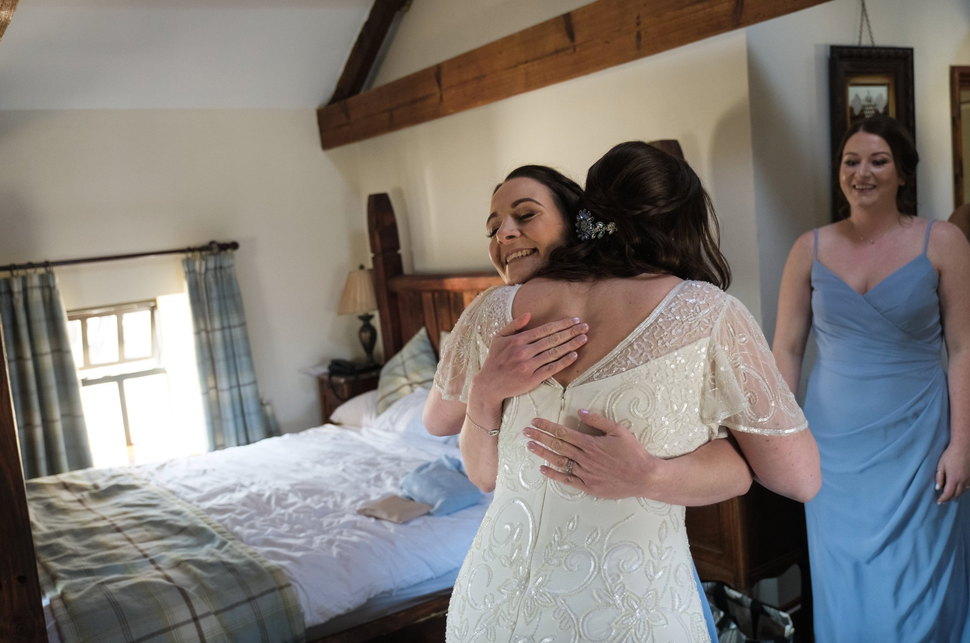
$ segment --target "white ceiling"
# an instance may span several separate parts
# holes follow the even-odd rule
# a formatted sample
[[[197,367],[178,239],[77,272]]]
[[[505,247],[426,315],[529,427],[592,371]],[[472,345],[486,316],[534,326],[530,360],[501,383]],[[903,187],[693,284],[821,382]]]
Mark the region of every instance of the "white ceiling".
[[[278,109],[316,108],[329,100],[346,60],[374,0],[22,0],[0,44],[0,110],[73,109],[273,108]]]

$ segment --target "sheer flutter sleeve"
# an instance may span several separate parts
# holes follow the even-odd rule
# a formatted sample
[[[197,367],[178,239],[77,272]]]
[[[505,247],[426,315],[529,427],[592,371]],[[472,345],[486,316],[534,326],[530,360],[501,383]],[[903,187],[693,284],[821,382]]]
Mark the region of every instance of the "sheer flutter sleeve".
[[[486,310],[495,306],[486,304],[498,287],[494,287],[480,294],[463,312],[446,342],[441,348],[441,353],[434,379],[434,386],[440,392],[443,399],[450,401],[456,400],[467,403],[472,381],[484,362],[491,336],[483,337],[488,325]]]
[[[807,428],[807,421],[793,394],[778,369],[768,344],[758,324],[749,311],[735,297],[727,296],[724,307],[713,329],[709,350],[709,365],[701,402],[701,418],[710,427],[723,426],[739,431],[773,436],[791,434]]]

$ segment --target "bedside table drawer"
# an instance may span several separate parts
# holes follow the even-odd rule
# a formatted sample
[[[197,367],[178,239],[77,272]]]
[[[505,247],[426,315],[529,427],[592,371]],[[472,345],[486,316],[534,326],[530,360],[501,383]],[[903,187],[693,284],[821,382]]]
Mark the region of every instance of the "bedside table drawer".
[[[352,375],[332,375],[328,373],[317,375],[322,423],[328,423],[330,416],[339,405],[355,396],[377,388],[380,370],[379,366],[375,369]]]

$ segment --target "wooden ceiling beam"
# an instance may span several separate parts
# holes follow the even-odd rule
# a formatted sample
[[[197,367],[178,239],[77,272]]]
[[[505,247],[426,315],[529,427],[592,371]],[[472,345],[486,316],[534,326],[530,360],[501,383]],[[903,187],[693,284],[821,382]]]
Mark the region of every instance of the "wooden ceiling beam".
[[[387,84],[318,109],[318,121],[324,150],[360,141],[618,65],[830,1],[826,0],[598,0],[598,1]]]
[[[337,103],[360,93],[364,86],[396,16],[399,11],[405,10],[411,0],[375,0],[368,17],[349,56],[329,104]]]

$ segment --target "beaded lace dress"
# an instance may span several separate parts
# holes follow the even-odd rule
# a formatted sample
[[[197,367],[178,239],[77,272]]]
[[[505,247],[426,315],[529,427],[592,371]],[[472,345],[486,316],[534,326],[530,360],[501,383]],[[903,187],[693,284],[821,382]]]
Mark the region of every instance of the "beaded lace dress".
[[[742,303],[705,282],[686,281],[677,285],[639,326],[602,359],[565,387],[551,379],[527,394],[506,401],[498,441],[498,471],[493,500],[457,578],[447,618],[448,643],[485,642],[545,643],[585,641],[709,642],[684,525],[685,508],[644,498],[603,500],[540,475],[539,467],[544,461],[527,450],[522,430],[539,416],[587,433],[597,431],[578,422],[577,410],[584,407],[627,426],[654,456],[668,458],[686,454],[731,429],[768,435],[784,435],[805,429],[805,418],[779,372],[760,328]],[[518,286],[503,286],[484,292],[465,310],[443,351],[434,383],[445,399],[466,401],[472,379],[484,363],[492,337],[511,320],[511,308]]]

